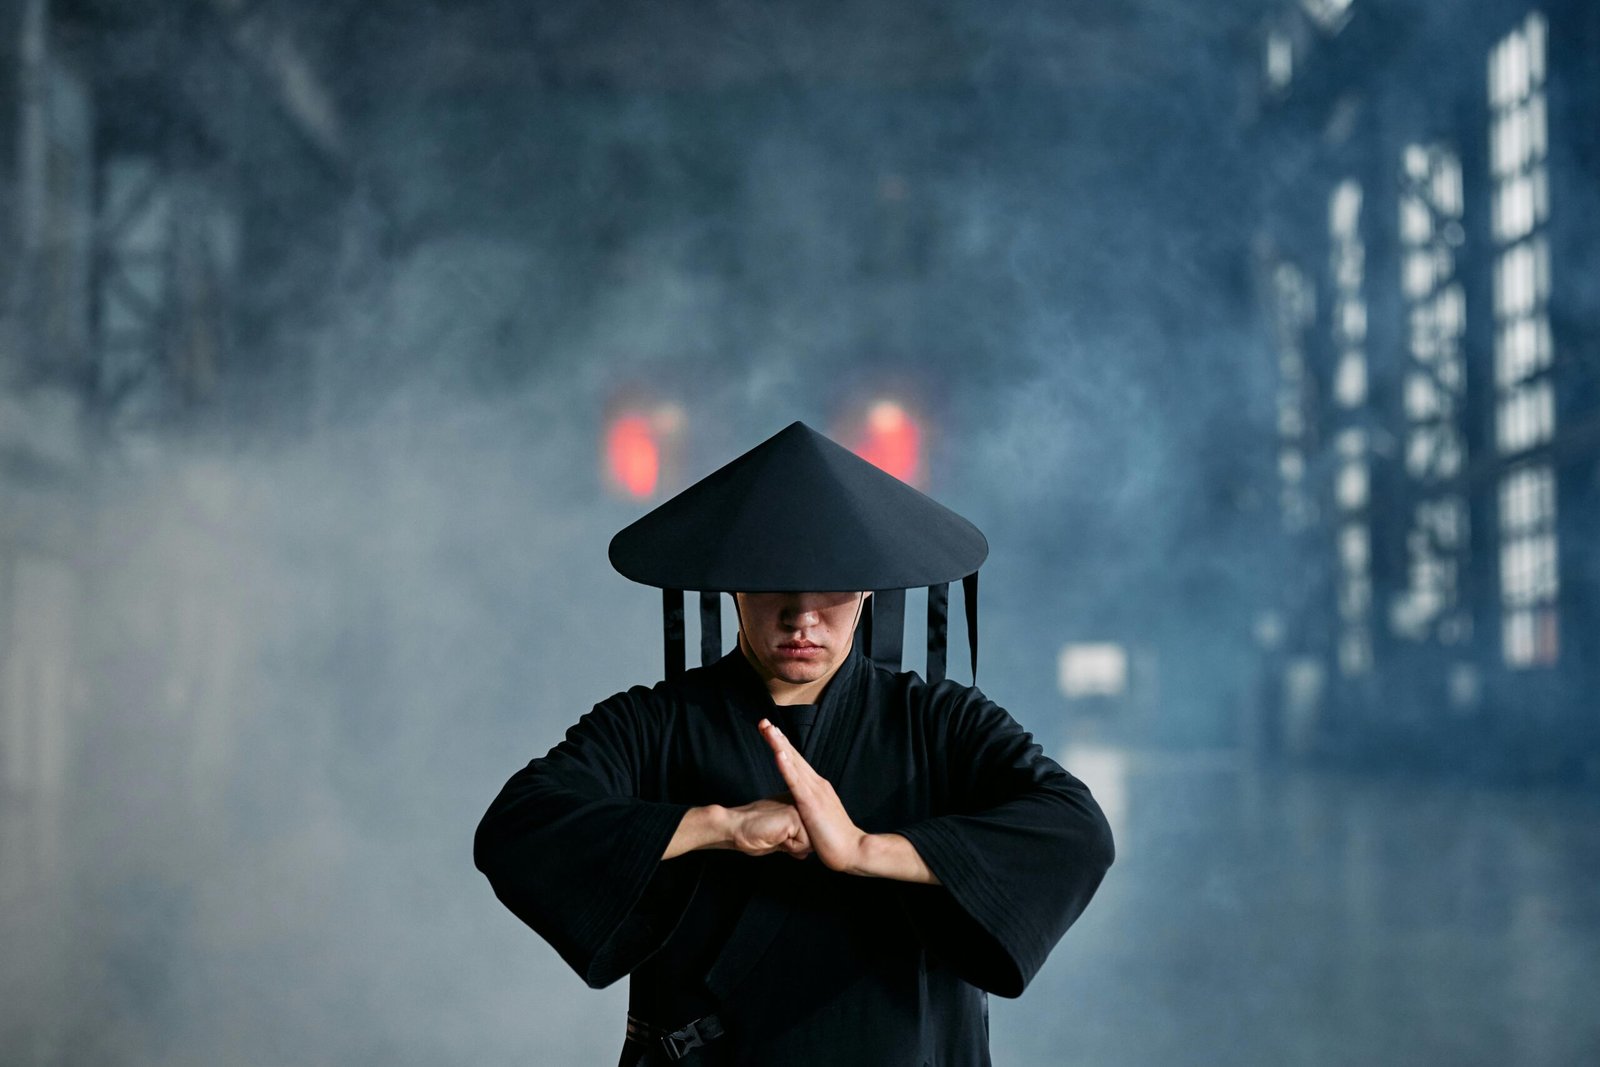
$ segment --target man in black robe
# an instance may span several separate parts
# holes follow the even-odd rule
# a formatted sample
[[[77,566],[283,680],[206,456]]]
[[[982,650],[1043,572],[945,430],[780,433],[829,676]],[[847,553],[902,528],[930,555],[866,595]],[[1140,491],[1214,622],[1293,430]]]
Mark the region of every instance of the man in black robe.
[[[508,781],[479,826],[474,854],[498,896],[594,988],[631,975],[623,1064],[988,1065],[987,992],[1017,997],[1097,888],[1114,855],[1109,827],[1086,787],[1046,756],[1017,722],[975,688],[886,669],[865,656],[855,635],[876,591],[930,584],[930,674],[943,660],[943,583],[974,574],[988,547],[970,523],[798,423],[648,514],[613,540],[611,559],[625,575],[667,588],[731,591],[741,622],[738,648],[695,671],[674,670],[655,688],[636,687],[599,703],[554,749]],[[968,626],[975,636],[974,583],[968,582]]]

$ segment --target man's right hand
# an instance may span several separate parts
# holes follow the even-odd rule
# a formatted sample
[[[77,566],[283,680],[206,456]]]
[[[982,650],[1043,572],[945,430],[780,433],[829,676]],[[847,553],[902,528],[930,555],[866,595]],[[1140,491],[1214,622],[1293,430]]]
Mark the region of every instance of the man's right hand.
[[[709,848],[733,849],[752,856],[762,856],[780,852],[802,859],[813,851],[805,827],[795,806],[784,799],[767,798],[734,808],[713,805],[694,808],[687,812],[662,857],[664,861],[690,851]]]
[[[796,807],[785,799],[767,798],[737,808],[725,809],[728,816],[728,839],[725,847],[732,848],[749,855],[766,855],[779,850],[801,859],[812,851],[805,826]]]

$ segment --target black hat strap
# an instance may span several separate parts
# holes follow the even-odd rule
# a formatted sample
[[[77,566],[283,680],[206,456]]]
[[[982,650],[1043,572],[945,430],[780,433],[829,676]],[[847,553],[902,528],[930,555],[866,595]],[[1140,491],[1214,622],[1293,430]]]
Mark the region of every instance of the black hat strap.
[[[864,597],[864,603],[858,610],[854,641],[857,648],[869,659],[873,659],[874,616],[872,608],[866,603]]]
[[[978,574],[976,571],[963,578],[963,596],[965,609],[973,684],[976,684],[976,670],[978,658]]]
[[[872,597],[872,637],[869,654],[875,664],[897,672],[901,666],[903,648],[905,589],[876,590]]]
[[[872,597],[873,608],[870,614],[864,615],[858,634],[864,653],[878,665],[896,671],[900,670],[903,652],[905,589],[877,590]],[[945,679],[947,663],[949,583],[939,583],[928,587],[927,613],[926,676],[930,683]],[[963,593],[972,675],[976,678],[978,640],[977,617],[978,576],[976,572],[963,579]]]
[[[663,589],[663,623],[665,666],[665,677],[670,680],[678,678],[684,673],[686,656],[685,642],[684,594],[681,589]]]
[[[940,583],[928,587],[927,614],[927,646],[926,677],[931,684],[945,679],[948,631],[948,583]]]
[[[720,659],[723,652],[721,645],[721,594],[717,592],[703,592],[699,596],[700,652],[700,662],[702,666],[709,665]]]

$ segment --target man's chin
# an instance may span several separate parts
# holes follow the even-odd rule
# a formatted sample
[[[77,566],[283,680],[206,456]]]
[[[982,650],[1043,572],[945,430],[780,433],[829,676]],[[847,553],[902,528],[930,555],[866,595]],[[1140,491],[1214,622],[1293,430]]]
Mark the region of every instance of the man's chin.
[[[825,664],[787,664],[779,667],[774,673],[777,678],[789,684],[805,684],[816,681],[827,674],[829,665]]]

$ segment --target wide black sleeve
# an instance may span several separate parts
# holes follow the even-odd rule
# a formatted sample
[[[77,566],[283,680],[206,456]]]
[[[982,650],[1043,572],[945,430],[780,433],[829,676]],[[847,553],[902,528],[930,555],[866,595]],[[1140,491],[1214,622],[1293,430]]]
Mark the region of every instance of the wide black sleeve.
[[[702,869],[698,855],[660,861],[689,806],[652,799],[662,794],[654,769],[659,763],[661,719],[652,712],[649,691],[638,689],[603,702],[582,718],[553,750],[511,777],[477,827],[473,857],[501,902],[547,941],[590,987],[600,988],[627,974],[659,947],[680,920]]]
[[[914,926],[931,952],[947,960],[968,982],[1001,996],[1018,997],[1057,942],[1086,907],[1115,857],[1110,827],[1087,787],[1049,758],[1009,714],[974,690],[942,686],[930,709],[929,729],[937,731],[939,743],[931,746],[948,811],[901,829],[942,884],[935,886],[905,885],[903,898]]]

